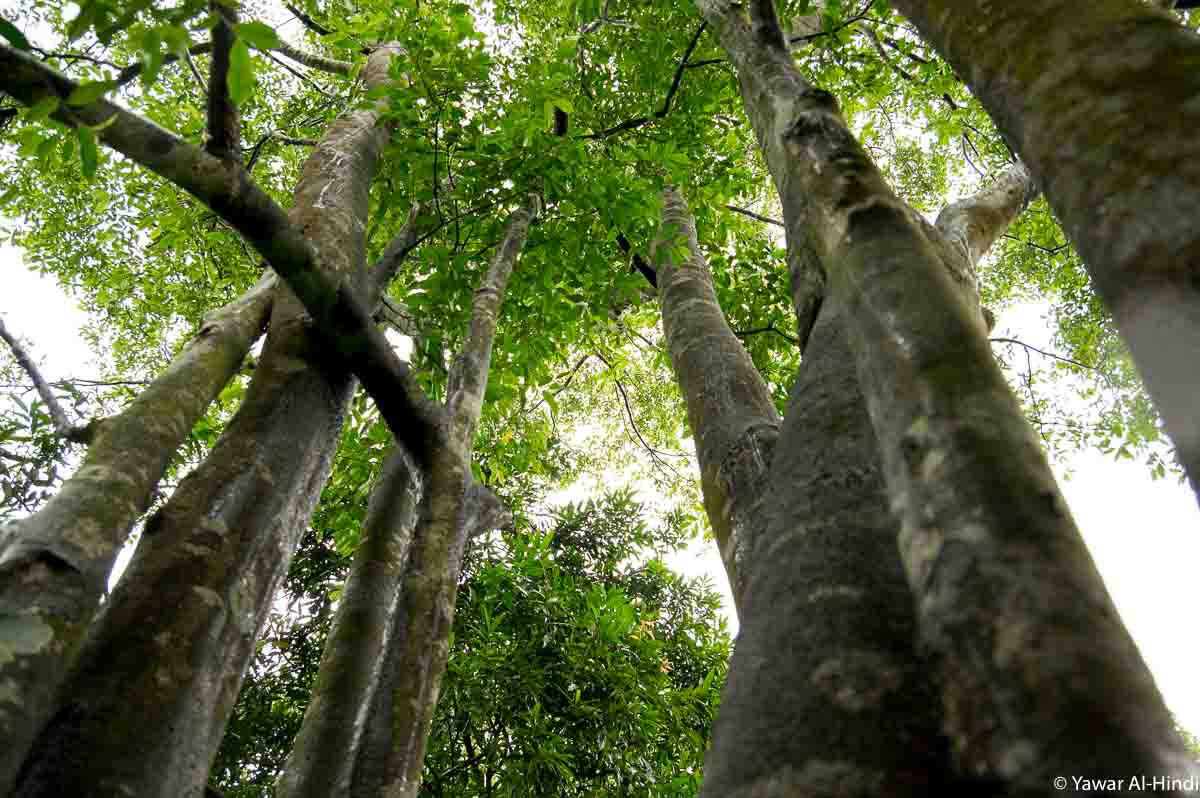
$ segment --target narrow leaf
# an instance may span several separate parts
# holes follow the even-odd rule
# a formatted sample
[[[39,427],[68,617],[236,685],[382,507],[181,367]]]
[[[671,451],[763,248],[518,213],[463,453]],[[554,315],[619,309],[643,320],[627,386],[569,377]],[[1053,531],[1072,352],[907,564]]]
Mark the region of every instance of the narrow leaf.
[[[0,17],[0,35],[18,49],[26,51],[30,49],[30,45],[24,34],[11,23],[2,17]]]
[[[230,55],[230,63],[228,77],[228,87],[231,100],[236,105],[240,106],[249,99],[253,94],[255,83],[252,60],[246,41],[239,38],[232,47]]]
[[[97,171],[98,153],[95,132],[83,126],[76,129],[80,147],[81,171],[84,177],[91,179]]]
[[[238,38],[243,40],[251,47],[261,50],[270,50],[280,46],[281,42],[279,37],[275,30],[265,23],[255,21],[238,24],[236,29]]]

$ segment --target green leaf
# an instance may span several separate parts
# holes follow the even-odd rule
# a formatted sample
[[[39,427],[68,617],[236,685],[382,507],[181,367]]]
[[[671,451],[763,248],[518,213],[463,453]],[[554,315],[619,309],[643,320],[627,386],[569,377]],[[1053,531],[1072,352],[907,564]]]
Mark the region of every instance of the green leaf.
[[[78,85],[67,98],[67,104],[74,106],[84,106],[99,100],[109,91],[116,87],[115,81],[90,81]]]
[[[565,98],[557,98],[552,101],[552,103],[563,111],[569,114],[574,112],[574,107],[572,102]]]
[[[234,104],[239,106],[243,104],[253,96],[255,81],[252,62],[246,41],[239,38],[231,49],[228,79],[228,86],[230,97]]]
[[[259,50],[270,50],[280,46],[281,41],[275,30],[267,24],[260,22],[248,22],[237,25],[236,29],[238,38],[245,41],[249,46]]]
[[[11,23],[2,17],[0,17],[0,35],[7,40],[17,49],[29,51],[30,45],[24,34]]]
[[[80,147],[81,171],[84,177],[90,179],[96,174],[98,162],[98,153],[95,132],[86,127],[78,127],[76,131]]]
[[[24,119],[28,121],[38,121],[46,119],[60,107],[60,99],[56,96],[52,95],[43,98],[35,103],[24,112]]]
[[[157,29],[148,29],[143,35],[141,41],[141,59],[143,68],[140,79],[143,86],[149,86],[154,82],[163,64],[163,54],[162,50],[163,34]]]

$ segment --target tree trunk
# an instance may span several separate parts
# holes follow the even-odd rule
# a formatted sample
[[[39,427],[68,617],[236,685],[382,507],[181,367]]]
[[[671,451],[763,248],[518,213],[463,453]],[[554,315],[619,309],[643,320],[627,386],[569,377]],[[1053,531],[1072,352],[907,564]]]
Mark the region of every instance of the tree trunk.
[[[334,798],[338,796],[415,796],[419,787],[425,747],[447,658],[459,575],[466,542],[473,535],[495,528],[507,512],[490,492],[473,482],[469,461],[486,388],[493,338],[506,286],[537,207],[517,209],[510,217],[504,238],[475,296],[468,335],[451,371],[441,432],[426,473],[420,476],[401,449],[394,450],[372,494],[372,506],[300,735],[276,788],[276,798]]]
[[[688,407],[710,522],[724,553],[735,549],[738,583],[740,632],[705,768],[703,796],[752,796],[768,794],[894,796],[929,794],[946,763],[934,688],[914,649],[915,617],[895,544],[897,524],[888,511],[875,443],[835,305],[822,304],[777,445],[778,419],[763,381],[720,312],[708,267],[698,247],[694,221],[677,192],[664,191],[663,232],[655,248],[666,343]]]
[[[791,158],[771,169],[786,168],[808,201],[804,224],[824,267],[832,300],[839,304],[882,461],[891,508],[900,520],[899,551],[916,601],[920,643],[933,659],[942,690],[944,727],[962,773],[1017,790],[1047,792],[1053,778],[1068,773],[1127,778],[1130,772],[1175,776],[1189,769],[1179,739],[1150,675],[1115,611],[1058,490],[1042,453],[988,348],[985,327],[970,294],[955,277],[956,246],[895,197],[846,126],[831,95],[809,85],[797,72],[769,0],[751,2],[749,22],[728,0],[697,0],[736,67],[750,117]]]
[[[148,523],[139,549],[81,653],[78,669],[66,686],[59,710],[36,743],[14,794],[21,796],[199,796],[271,600],[326,481],[355,382],[339,362],[324,356],[327,343],[309,329],[301,305],[288,289],[277,294],[266,346],[245,400],[206,461],[186,478],[164,508]],[[365,282],[364,239],[369,187],[386,137],[378,109],[355,111],[333,123],[303,168],[290,217],[318,254],[322,270],[336,281]],[[387,80],[390,52],[380,49],[371,56],[366,72],[369,87]]]
[[[33,739],[52,714],[58,689],[67,675],[105,590],[114,562],[136,520],[145,512],[170,459],[220,391],[234,375],[267,321],[275,280],[267,276],[242,297],[208,316],[197,335],[161,374],[121,414],[101,421],[81,466],[37,513],[7,525],[0,546],[0,636],[0,679],[18,700],[0,700],[0,735],[7,741],[0,749],[0,794],[7,794]]]
[[[727,325],[712,284],[712,275],[700,250],[694,221],[683,198],[670,186],[663,193],[663,226],[653,252],[665,339],[676,378],[684,396],[699,463],[705,505],[742,623],[742,596],[749,565],[747,558],[763,528],[757,525],[763,515],[763,489],[781,423],[767,387],[741,343]]]
[[[1035,176],[1113,316],[1179,453],[1194,492],[1200,497],[1200,363],[1200,228],[1193,214],[1200,200],[1200,102],[1200,38],[1172,16],[1133,0],[1097,0],[1082,14],[1077,2],[1020,0],[999,5],[981,0],[895,0],[893,5],[912,19],[922,34],[961,75]]]

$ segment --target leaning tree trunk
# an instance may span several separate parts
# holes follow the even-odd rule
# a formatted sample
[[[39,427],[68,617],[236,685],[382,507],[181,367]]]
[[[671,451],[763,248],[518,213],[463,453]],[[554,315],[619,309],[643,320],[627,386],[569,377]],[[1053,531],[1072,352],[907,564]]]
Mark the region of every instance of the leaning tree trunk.
[[[327,341],[311,329],[296,297],[286,290],[277,295],[266,346],[244,402],[205,462],[186,478],[166,505],[147,524],[140,548],[81,653],[78,668],[66,686],[58,711],[36,743],[14,794],[21,796],[179,796],[200,794],[271,599],[310,516],[329,471],[355,381],[328,352]],[[317,254],[322,272],[337,280],[365,283],[364,242],[369,189],[386,137],[378,109],[354,111],[331,126],[304,167],[290,218]],[[368,86],[386,82],[391,52],[382,48],[371,55],[366,71]]]
[[[1080,4],[1063,0],[1021,0],[1000,4],[979,0],[894,0],[893,6],[911,18],[926,39],[949,61],[989,112],[1013,148],[1028,163],[1113,316],[1176,447],[1194,492],[1200,497],[1200,295],[1200,227],[1193,218],[1200,201],[1200,72],[1200,37],[1172,16],[1135,0],[1096,0],[1082,14]]]
[[[0,795],[6,795],[34,738],[53,712],[54,702],[105,590],[115,560],[137,519],[145,512],[170,459],[222,388],[230,381],[267,322],[275,280],[266,276],[243,296],[206,316],[199,331],[163,372],[119,415],[100,421],[81,466],[37,513],[6,525],[0,547],[0,678],[15,699],[0,702]]]
[[[736,67],[749,116],[760,136],[791,157],[769,162],[778,185],[782,168],[808,199],[803,222],[826,276],[830,299],[839,305],[882,461],[890,506],[901,523],[898,546],[916,604],[920,643],[932,658],[941,685],[945,729],[961,772],[1017,790],[1045,792],[1053,778],[1068,772],[1125,778],[1132,772],[1174,776],[1187,769],[1182,747],[1149,672],[1123,626],[1064,503],[1042,452],[987,345],[985,324],[969,293],[954,277],[956,248],[895,196],[846,126],[831,95],[808,84],[797,71],[770,0],[754,0],[747,10],[726,0],[696,0]]]
[[[877,452],[836,306],[825,302],[816,317],[781,436],[766,385],[725,321],[685,203],[673,189],[664,191],[663,238],[656,245],[657,278],[667,347],[688,408],[710,522],[725,551],[735,550],[740,630],[705,769],[704,795],[747,796],[766,794],[769,785],[801,795],[927,796],[948,762],[939,731],[936,692],[914,650],[915,618],[895,543],[897,525],[888,510]]]
[[[492,493],[472,481],[470,459],[485,392],[495,331],[505,289],[538,207],[536,198],[532,206],[519,208],[509,217],[504,238],[475,294],[468,333],[450,375],[437,444],[423,474],[400,446],[390,454],[375,489],[360,543],[302,728],[275,789],[276,798],[409,798],[417,795],[429,731],[448,654],[458,581],[465,547],[470,537],[500,526],[507,512]]]

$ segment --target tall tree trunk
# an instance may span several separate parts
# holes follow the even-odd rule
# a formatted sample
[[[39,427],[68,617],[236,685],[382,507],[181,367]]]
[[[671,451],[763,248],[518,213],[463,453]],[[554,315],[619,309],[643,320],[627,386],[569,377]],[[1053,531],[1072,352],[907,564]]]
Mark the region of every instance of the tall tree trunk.
[[[7,794],[34,737],[51,715],[59,686],[65,679],[98,606],[117,555],[136,521],[146,510],[172,455],[236,371],[267,322],[275,280],[266,276],[240,299],[208,315],[196,336],[160,375],[120,414],[101,421],[80,467],[37,513],[6,525],[0,545],[0,675],[9,697],[0,701],[0,794]]]
[[[697,453],[705,505],[742,623],[743,590],[750,565],[747,559],[762,528],[756,524],[764,517],[762,504],[767,472],[779,433],[780,420],[767,387],[742,344],[727,325],[717,299],[708,266],[699,248],[694,220],[680,194],[669,186],[663,193],[662,228],[653,252],[665,339],[675,375],[684,396]]]
[[[470,459],[484,395],[496,325],[506,287],[537,206],[520,208],[510,216],[503,241],[475,295],[468,335],[451,371],[442,428],[426,474],[420,474],[400,447],[393,451],[372,494],[372,505],[334,628],[327,644],[314,693],[294,749],[276,787],[276,798],[334,798],[338,796],[415,796],[419,786],[426,742],[448,653],[459,574],[465,545],[472,535],[495,528],[507,513],[496,498],[471,478]]]
[[[35,744],[14,794],[21,796],[192,796],[200,793],[267,610],[327,478],[355,381],[334,358],[325,357],[326,343],[309,329],[302,307],[289,289],[277,294],[264,353],[243,404],[207,459],[185,479],[164,508],[148,523],[138,552],[81,652],[78,668],[65,688],[59,710]],[[364,235],[369,189],[387,133],[377,109],[355,111],[333,123],[303,168],[290,217],[316,251],[323,271],[337,281],[365,282]],[[390,50],[374,51],[365,70],[368,86],[380,86],[387,80]]]
[[[694,221],[677,192],[664,191],[663,232],[656,246],[656,264],[667,346],[689,410],[710,522],[718,537],[736,535],[740,632],[705,768],[703,796],[752,796],[769,794],[886,796],[928,795],[948,760],[939,730],[936,692],[914,649],[915,617],[895,544],[897,525],[888,510],[875,443],[835,304],[822,304],[777,445],[778,419],[763,381],[720,311],[708,267],[698,246]]]
[[[736,67],[749,115],[768,138],[792,157],[770,168],[786,168],[808,199],[805,226],[827,276],[831,300],[839,304],[882,461],[890,505],[901,522],[898,547],[916,603],[920,643],[931,655],[941,683],[945,729],[962,772],[1016,790],[1045,792],[1054,777],[1070,772],[1127,778],[1131,772],[1173,776],[1188,768],[1179,739],[1150,675],[1122,624],[1060,495],[1037,439],[1030,431],[987,345],[985,324],[955,273],[956,247],[893,194],[843,121],[832,96],[808,84],[797,71],[770,0],[752,0],[747,11],[724,0],[697,0]]]
[[[1064,0],[1018,0],[1000,5],[982,0],[894,0],[893,6],[911,18],[926,39],[952,64],[994,119],[1012,147],[1026,160],[1110,310],[1175,444],[1194,491],[1200,497],[1200,347],[1200,228],[1193,219],[1200,200],[1200,69],[1200,38],[1172,16],[1135,0],[1096,0],[1082,14],[1078,4]]]

